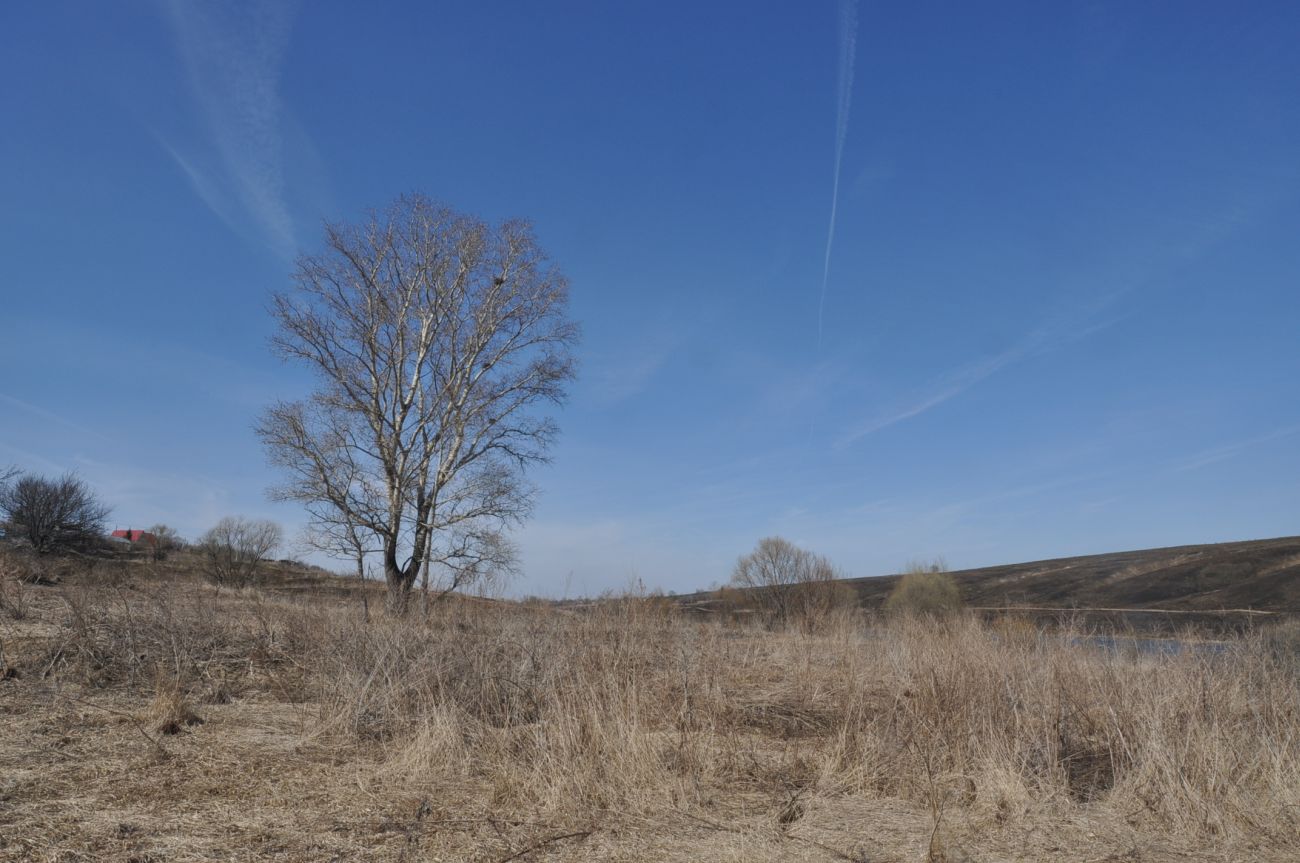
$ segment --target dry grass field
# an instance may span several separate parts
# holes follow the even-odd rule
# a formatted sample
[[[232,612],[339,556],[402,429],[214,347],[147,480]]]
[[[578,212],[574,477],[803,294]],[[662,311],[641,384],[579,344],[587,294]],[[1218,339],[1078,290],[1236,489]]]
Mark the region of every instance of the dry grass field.
[[[660,599],[629,597],[577,609],[457,600],[405,621],[388,621],[341,594],[250,589],[218,595],[195,578],[143,563],[103,566],[40,587],[20,583],[21,561],[7,559],[0,612],[0,861],[447,861],[640,860],[1045,861],[1296,860],[1300,853],[1300,664],[1285,630],[1257,630],[1214,646],[1166,654],[1087,647],[1023,621],[882,619],[844,611],[808,627],[780,630],[687,616]]]

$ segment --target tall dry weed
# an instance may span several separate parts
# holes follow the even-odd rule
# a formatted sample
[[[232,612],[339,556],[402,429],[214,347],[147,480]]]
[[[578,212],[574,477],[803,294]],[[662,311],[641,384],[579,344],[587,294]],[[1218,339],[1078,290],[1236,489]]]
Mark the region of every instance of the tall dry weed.
[[[561,812],[583,818],[607,811],[643,813],[694,806],[729,794],[769,800],[775,830],[820,798],[844,795],[905,799],[942,812],[956,808],[994,828],[1043,809],[1104,806],[1152,829],[1216,836],[1300,836],[1300,676],[1282,630],[1162,653],[1038,628],[1024,621],[981,622],[962,613],[939,618],[838,613],[813,630],[703,621],[651,596],[611,599],[579,608],[454,601],[404,620],[367,619],[354,607],[279,599],[256,591],[214,600],[209,593],[118,588],[66,593],[61,641],[51,648],[50,668],[89,682],[147,682],[158,668],[214,702],[246,693],[314,705],[317,737],[378,752],[385,783],[436,788],[466,783],[509,811]]]
[[[499,801],[548,809],[641,809],[689,804],[729,789],[769,794],[777,806],[792,794],[861,794],[929,802],[937,795],[999,824],[1034,808],[1109,802],[1161,828],[1217,834],[1229,831],[1295,832],[1300,802],[1300,704],[1293,681],[1258,641],[1242,640],[1216,654],[1133,655],[1019,627],[1011,638],[969,617],[851,622],[816,634],[714,626],[613,604],[579,613],[539,611],[450,616],[415,631],[391,625],[337,631],[322,727],[384,742],[391,770],[413,780],[435,781],[447,772],[488,783]]]

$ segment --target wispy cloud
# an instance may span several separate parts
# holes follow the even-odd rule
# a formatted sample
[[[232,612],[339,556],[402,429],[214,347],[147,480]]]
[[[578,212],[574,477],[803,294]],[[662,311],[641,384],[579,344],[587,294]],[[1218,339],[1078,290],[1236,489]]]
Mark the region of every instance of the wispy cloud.
[[[189,74],[190,84],[215,153],[216,177],[172,142],[161,141],[193,186],[197,194],[217,215],[237,229],[235,214],[242,213],[265,242],[281,256],[291,257],[296,247],[293,223],[285,197],[282,121],[279,75],[292,24],[293,6],[288,2],[204,4],[167,0],[165,7]],[[224,189],[229,188],[234,201],[226,199]]]
[[[17,458],[17,464],[21,469],[30,470],[39,469],[50,474],[58,474],[66,471],[66,466],[58,464],[42,455],[12,445],[0,440],[0,451]],[[11,459],[6,458],[1,461],[7,464]]]
[[[1112,285],[1083,304],[1059,313],[1031,332],[1016,346],[990,359],[975,362],[950,372],[913,400],[860,422],[837,440],[836,447],[845,447],[870,434],[922,414],[952,399],[1002,370],[1024,359],[1050,352],[1087,338],[1116,324],[1128,315],[1114,309],[1124,298],[1142,290],[1173,269],[1196,261],[1249,224],[1262,212],[1275,205],[1280,193],[1270,192],[1249,195],[1198,220],[1178,243],[1162,254],[1148,256],[1136,263],[1111,273],[1097,274],[1081,285],[1093,290],[1093,285],[1104,284]]]
[[[181,170],[197,195],[218,217],[230,227],[238,232],[242,229],[240,219],[233,210],[232,205],[214,178],[220,172],[199,167],[194,158],[183,153],[173,144],[155,132],[156,139]]]
[[[993,357],[968,364],[950,372],[934,385],[932,390],[915,400],[861,422],[839,437],[836,443],[837,447],[845,447],[873,433],[922,414],[952,399],[1011,364],[1021,359],[1031,351],[1034,340],[1031,339]]]
[[[824,259],[823,276],[819,299],[817,345],[821,345],[826,294],[829,277],[829,269],[835,230],[843,151],[847,134],[851,105],[858,22],[856,0],[841,0],[839,27],[839,52],[837,100],[837,115],[832,197]]]
[[[592,374],[589,387],[592,396],[596,403],[602,406],[610,406],[641,393],[674,355],[685,337],[681,332],[661,327],[656,331],[651,333],[637,343],[634,349],[613,357],[606,357]]]
[[[0,402],[25,412],[43,421],[65,427],[80,434],[111,442],[109,438],[99,432],[75,422],[59,414],[44,408],[9,395],[4,393],[0,393]]]
[[[1030,357],[1045,354],[1109,328],[1119,321],[1121,317],[1098,318],[1099,314],[1122,293],[1117,292],[1102,299],[1089,310],[1075,318],[1067,316],[1051,320],[1033,330],[1017,344],[991,357],[978,360],[959,367],[945,374],[926,391],[914,399],[863,421],[852,427],[837,439],[836,447],[843,448],[875,432],[920,415],[958,396],[1008,367]]]
[[[1176,472],[1184,472],[1193,470],[1232,458],[1251,448],[1300,433],[1300,423],[1280,428],[1268,433],[1203,451],[1178,464],[1172,469]]]
[[[273,517],[279,513],[252,495],[234,493],[227,482],[214,477],[104,460],[81,455],[74,458],[76,469],[114,507],[114,521],[122,528],[164,522],[180,530],[185,535],[195,537],[233,509],[261,517]]]

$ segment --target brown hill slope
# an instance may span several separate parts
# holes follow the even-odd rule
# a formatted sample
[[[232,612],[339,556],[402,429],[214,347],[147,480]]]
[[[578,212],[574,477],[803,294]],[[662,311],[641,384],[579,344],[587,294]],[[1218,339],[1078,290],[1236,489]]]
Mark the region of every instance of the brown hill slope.
[[[1128,551],[995,566],[954,572],[967,604],[976,607],[1017,607],[1173,610],[1189,612],[1243,609],[1300,613],[1300,536],[1272,539]],[[864,607],[879,608],[900,576],[848,579]]]

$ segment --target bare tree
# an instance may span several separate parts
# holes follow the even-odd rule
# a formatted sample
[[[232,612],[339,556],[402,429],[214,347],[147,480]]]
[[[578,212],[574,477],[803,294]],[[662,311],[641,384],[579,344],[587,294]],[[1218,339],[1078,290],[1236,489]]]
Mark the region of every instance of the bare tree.
[[[300,544],[308,551],[318,551],[333,559],[349,561],[354,564],[357,581],[365,581],[367,557],[382,550],[375,535],[358,523],[340,518],[336,512],[316,507],[308,507],[312,519],[302,532]]]
[[[774,620],[798,620],[806,624],[829,611],[837,598],[835,569],[827,558],[799,547],[780,537],[770,537],[760,540],[754,551],[738,559],[731,581],[734,586],[749,589],[751,598]]]
[[[336,560],[346,560],[354,564],[359,596],[365,621],[370,622],[370,604],[366,581],[368,571],[367,558],[382,550],[375,535],[356,523],[345,520],[336,512],[309,506],[312,518],[302,531],[300,544],[306,552],[318,551]]]
[[[280,329],[274,343],[283,357],[304,363],[316,373],[320,385],[306,401],[276,404],[263,416],[258,429],[272,456],[290,477],[275,496],[306,503],[318,525],[352,525],[378,540],[391,611],[401,613],[426,562],[460,578],[460,586],[500,569],[503,531],[529,513],[533,492],[523,479],[526,466],[544,460],[557,429],[543,408],[561,403],[575,370],[571,350],[579,331],[567,318],[567,282],[538,246],[528,225],[514,220],[495,226],[413,195],[357,226],[328,225],[324,253],[299,259],[293,291],[275,297],[273,311]]]
[[[183,548],[186,544],[178,532],[173,528],[165,524],[159,523],[150,527],[146,533],[151,534],[153,538],[149,551],[152,561],[164,561],[170,552]]]
[[[479,532],[471,525],[458,527],[445,532],[434,553],[427,555],[424,562],[422,576],[422,593],[427,613],[429,601],[439,601],[455,591],[472,586],[481,590],[516,572],[517,554],[515,546],[501,532],[489,529]],[[430,567],[437,564],[438,576],[430,581]]]
[[[14,480],[11,472],[9,481],[0,486],[0,510],[14,535],[26,539],[38,554],[79,549],[93,544],[103,536],[105,522],[112,509],[100,502],[84,481],[70,473],[54,480],[29,473]]]
[[[219,591],[222,586],[242,587],[250,584],[255,578],[263,562],[282,543],[283,533],[279,525],[270,521],[249,519],[242,517],[226,517],[203,535],[198,544],[204,560],[204,572]]]
[[[5,495],[9,484],[11,480],[18,476],[21,472],[19,468],[13,465],[0,467],[0,499]],[[5,521],[8,519],[0,519],[0,534],[4,534]],[[0,513],[4,513],[1,509]]]

